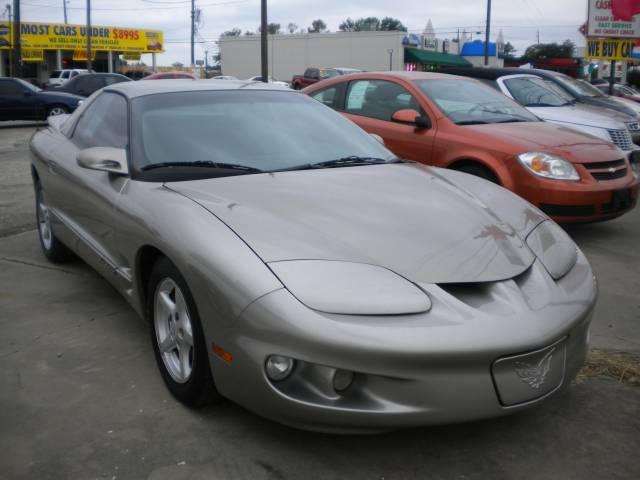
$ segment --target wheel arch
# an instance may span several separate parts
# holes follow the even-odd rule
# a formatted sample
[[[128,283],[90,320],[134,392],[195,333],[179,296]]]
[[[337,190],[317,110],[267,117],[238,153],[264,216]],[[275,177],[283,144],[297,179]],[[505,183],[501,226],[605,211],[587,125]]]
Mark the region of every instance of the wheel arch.
[[[507,177],[507,172],[500,168],[496,168],[496,166],[480,158],[466,157],[456,159],[447,165],[447,168],[460,171],[467,166],[478,166],[486,170],[495,177],[497,184],[509,189],[510,183]]]
[[[163,257],[169,258],[162,250],[152,245],[144,245],[138,249],[135,259],[135,280],[142,312],[146,311],[148,287],[150,277],[153,267],[158,260]]]

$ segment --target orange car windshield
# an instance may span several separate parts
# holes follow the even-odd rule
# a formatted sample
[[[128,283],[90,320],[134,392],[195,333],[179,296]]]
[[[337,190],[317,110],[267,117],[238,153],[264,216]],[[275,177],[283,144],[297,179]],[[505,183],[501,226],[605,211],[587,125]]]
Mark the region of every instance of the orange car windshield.
[[[425,95],[430,98],[447,117],[458,125],[464,125],[539,121],[536,117],[515,102],[499,92],[476,81],[456,79],[435,79],[431,80],[419,80],[415,82]]]

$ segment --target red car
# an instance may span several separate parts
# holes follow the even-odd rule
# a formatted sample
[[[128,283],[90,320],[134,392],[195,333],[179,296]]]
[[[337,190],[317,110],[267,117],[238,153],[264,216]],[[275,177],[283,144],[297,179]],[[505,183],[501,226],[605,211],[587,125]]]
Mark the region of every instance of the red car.
[[[193,75],[187,72],[177,71],[173,72],[158,72],[148,76],[141,80],[154,80],[175,79],[187,79],[196,80],[197,78]]]
[[[523,197],[559,222],[589,222],[610,219],[630,211],[637,202],[640,181],[624,153],[611,143],[581,132],[542,121],[506,96],[476,80],[450,75],[419,72],[389,72],[385,73],[363,73],[329,79],[306,88],[305,93],[346,116],[366,131],[382,138],[386,146],[399,157],[435,166],[454,169],[476,175],[499,184]]]

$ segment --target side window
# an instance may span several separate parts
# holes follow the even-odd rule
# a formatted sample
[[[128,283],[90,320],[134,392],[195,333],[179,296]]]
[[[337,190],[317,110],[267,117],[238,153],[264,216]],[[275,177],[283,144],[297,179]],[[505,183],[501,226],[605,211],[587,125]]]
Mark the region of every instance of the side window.
[[[74,71],[72,72],[71,73],[71,78],[73,78],[79,75],[79,72]]]
[[[310,68],[305,71],[304,77],[311,79],[319,79],[320,77],[319,70],[315,68]]]
[[[12,80],[0,80],[0,95],[13,95],[11,96],[21,95],[24,93],[24,89],[21,85],[16,82]]]
[[[106,86],[118,83],[121,83],[122,81],[126,81],[126,79],[122,79],[121,77],[111,76],[105,76],[104,78]]]
[[[64,79],[68,79],[69,77],[70,72],[68,71],[63,71],[60,77],[60,78]]]
[[[337,95],[337,86],[327,88],[316,93],[312,95],[312,98],[332,108],[335,108],[335,102]]]
[[[405,89],[401,86],[393,82],[377,80],[360,80],[351,82],[346,101],[346,106],[345,111],[349,113],[387,121],[391,121],[391,117],[396,111],[404,109],[413,109],[421,112],[421,109],[416,99]]]
[[[110,93],[101,93],[84,111],[76,127],[72,137],[73,143],[81,149],[93,147],[104,147],[127,148],[127,102],[121,95]]]

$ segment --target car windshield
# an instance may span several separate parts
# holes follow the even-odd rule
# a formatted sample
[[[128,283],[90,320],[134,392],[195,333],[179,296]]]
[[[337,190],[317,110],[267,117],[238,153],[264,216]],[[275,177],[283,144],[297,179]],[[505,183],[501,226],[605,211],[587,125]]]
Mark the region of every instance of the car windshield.
[[[577,80],[571,77],[562,74],[558,74],[553,76],[554,80],[561,85],[570,92],[577,96],[597,97],[601,97],[602,93],[597,89],[585,82]]]
[[[59,78],[62,72],[60,71],[62,70],[55,70],[50,74],[49,78],[54,79]]]
[[[181,162],[201,165],[224,164],[268,171],[295,168],[339,159],[359,157],[393,161],[396,157],[380,143],[344,117],[309,97],[295,93],[239,90],[235,91],[199,91],[148,95],[132,100],[132,146],[134,165],[138,171],[152,164]]]
[[[25,87],[34,92],[38,92],[42,91],[40,88],[28,82],[21,79],[17,79],[17,77],[15,80]]]
[[[621,85],[617,87],[619,88],[618,89],[626,95],[631,95],[633,96],[638,95],[638,92],[634,90],[634,89],[627,86]]]
[[[571,102],[555,88],[551,86],[549,82],[537,77],[513,77],[504,80],[504,84],[515,100],[525,107],[556,107],[569,105]]]
[[[332,78],[338,76],[340,76],[340,72],[338,70],[334,69],[321,69],[320,72],[320,79],[325,79]]]
[[[535,116],[507,97],[497,91],[478,82],[459,79],[436,79],[432,80],[419,80],[415,82],[418,86],[440,109],[449,119],[459,125],[482,124],[487,123],[530,122],[538,120]]]
[[[575,81],[579,84],[581,89],[586,92],[587,92],[588,90],[589,94],[588,96],[597,97],[603,97],[605,96],[602,91],[601,91],[597,88],[588,82],[584,80],[577,80]]]

